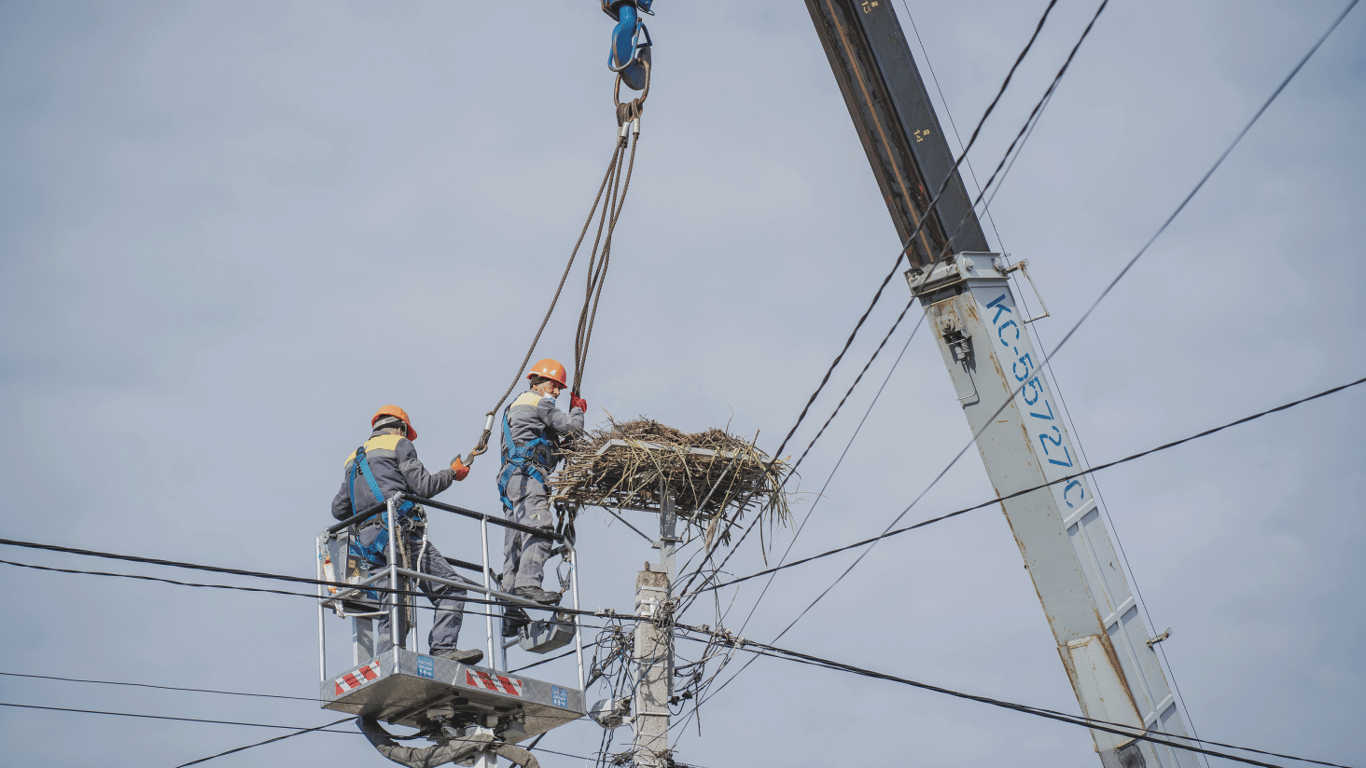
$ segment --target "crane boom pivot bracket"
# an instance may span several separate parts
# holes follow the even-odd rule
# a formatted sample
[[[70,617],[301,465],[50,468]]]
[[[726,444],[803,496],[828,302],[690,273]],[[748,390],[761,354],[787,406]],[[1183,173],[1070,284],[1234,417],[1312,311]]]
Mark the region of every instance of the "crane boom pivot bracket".
[[[937,261],[928,268],[913,267],[906,272],[906,278],[914,296],[921,298],[923,304],[928,305],[940,299],[942,294],[951,295],[961,292],[970,278],[976,283],[987,280],[1006,281],[1008,269],[1000,253],[988,252],[963,252],[942,260]]]

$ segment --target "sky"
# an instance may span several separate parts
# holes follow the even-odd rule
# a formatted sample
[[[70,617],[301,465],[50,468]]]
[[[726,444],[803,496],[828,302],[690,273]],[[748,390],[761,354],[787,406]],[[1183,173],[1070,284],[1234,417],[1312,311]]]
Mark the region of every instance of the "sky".
[[[2,538],[305,576],[346,456],[365,438],[375,408],[397,402],[414,417],[419,455],[433,471],[469,448],[526,351],[587,212],[616,138],[606,18],[592,2],[513,5],[452,2],[46,2],[0,2],[0,390],[9,424],[0,459],[9,505]],[[657,0],[653,84],[582,387],[592,423],[644,415],[689,432],[722,426],[774,452],[894,261],[900,245],[805,7],[794,0],[723,4]],[[1087,460],[1102,464],[1366,376],[1359,263],[1366,170],[1366,15],[1351,13],[1202,189],[1053,358],[1052,372]],[[1161,647],[1195,729],[1202,738],[1361,766],[1363,586],[1363,388],[1355,388],[1095,475],[1152,631],[1173,630]],[[1040,345],[1051,350],[1166,219],[1346,4],[1341,2],[1114,0],[1100,17],[990,206],[989,243],[1028,265],[1051,317],[1034,324]],[[318,686],[316,608],[306,599],[25,569],[9,562],[261,587],[272,583],[2,546],[0,672],[312,697]],[[879,543],[777,645],[983,696],[1071,712],[1079,710],[1000,508],[988,508]],[[693,765],[1097,766],[1085,729],[839,672],[760,658],[676,733],[677,759]],[[791,503],[807,528],[766,534],[767,562],[805,557],[882,532],[972,439],[927,328],[910,340],[913,310],[804,463]],[[1043,0],[896,1],[892,10],[924,40],[911,43],[945,126],[967,139],[1044,10]],[[284,731],[0,707],[7,765],[175,766]],[[311,727],[337,718],[309,702],[2,677],[0,702]],[[985,182],[1099,4],[1061,0],[967,158]],[[720,595],[726,628],[768,643],[859,557],[848,552],[756,581]],[[630,611],[636,570],[656,553],[601,510],[587,509],[579,522],[581,604]],[[211,761],[217,766],[387,765],[358,735],[310,734]],[[895,278],[784,455],[804,449],[910,297]],[[902,520],[909,524],[994,497],[981,461],[970,449]],[[571,361],[582,265],[578,265],[535,355]],[[442,500],[497,513],[496,460],[487,455]],[[476,525],[434,515],[430,537],[450,557],[479,559]],[[598,750],[602,729],[584,720],[555,730],[541,746],[577,756]],[[737,576],[766,567],[758,545],[747,541],[726,567]],[[329,618],[330,664],[346,665],[344,622]],[[544,681],[574,681],[568,659],[536,669]],[[682,620],[717,625],[717,606],[700,601]],[[470,616],[461,645],[482,645],[482,617]],[[542,766],[579,766],[580,759],[542,753]]]

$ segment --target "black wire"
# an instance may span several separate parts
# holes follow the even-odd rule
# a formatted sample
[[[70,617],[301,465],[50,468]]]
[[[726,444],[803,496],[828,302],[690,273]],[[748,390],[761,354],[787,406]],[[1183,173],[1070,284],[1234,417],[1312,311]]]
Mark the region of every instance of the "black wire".
[[[206,565],[68,547],[57,545],[0,538],[0,545],[5,545],[92,557],[187,569],[246,576],[265,579],[349,589],[357,588],[354,584],[263,572]],[[319,599],[317,595],[226,585],[188,583],[145,576],[71,570],[27,565],[0,560],[1,563],[52,571],[130,578],[163,582],[177,585],[275,593]],[[615,616],[615,612],[603,609],[595,611],[547,605],[542,608],[528,605],[522,607],[532,610],[544,610],[576,615],[605,617]],[[363,590],[403,596],[426,597],[426,593],[414,590],[393,589],[376,585],[366,585]],[[506,603],[497,599],[467,597],[458,598],[465,602],[502,607]]]
[[[0,702],[0,706],[38,710],[126,717],[207,724],[215,724],[292,730],[296,733],[237,748],[208,757],[182,764],[179,768],[200,763],[219,757],[306,733],[324,733],[348,735],[361,735],[359,731],[326,730],[354,718],[348,717],[322,726],[304,727],[232,721],[105,711],[57,707],[7,702]],[[579,759],[589,758],[537,747],[536,751]]]
[[[558,655],[551,657],[514,669],[508,671],[508,674],[512,674],[560,659],[574,654],[579,649],[572,649]],[[600,643],[594,642],[583,646],[584,649],[591,648],[596,646]]]
[[[979,121],[967,145],[956,161],[927,207],[926,213],[910,235],[897,257],[892,269],[883,280],[869,306],[859,320],[843,348],[832,363],[816,390],[810,397],[794,425],[789,431],[771,460],[770,465],[779,460],[787,443],[805,418],[812,404],[827,382],[835,368],[849,348],[862,325],[878,302],[883,291],[899,268],[901,259],[913,243],[915,238],[930,218],[930,214],[935,208],[940,198],[948,186],[959,166],[966,159],[968,151],[974,143],[986,119],[1002,96],[1016,69],[1022,61],[1041,31],[1048,15],[1055,3],[1050,2],[1039,22],[1029,42],[1019,55],[993,101]],[[1091,22],[1082,34],[1063,67],[1055,77],[1042,101],[1046,101],[1062,77],[1081,43],[1089,33],[1096,19],[1108,4],[1108,0],[1103,0]],[[739,546],[756,527],[761,518],[757,516],[745,530],[719,566],[723,567],[733,553],[738,550]],[[945,244],[945,251],[947,253],[948,245],[972,215],[971,209],[964,217]],[[1037,104],[1025,124],[1026,128],[1039,110]],[[981,199],[980,193],[973,205],[973,209]],[[1016,146],[1013,141],[1010,148]],[[1026,130],[1022,127],[1021,134]],[[1006,151],[1008,158],[1010,150]],[[989,179],[988,187],[992,184]],[[996,169],[999,173],[1000,166]]]
[[[229,725],[306,731],[315,729],[306,727],[244,722],[131,713],[103,711],[57,707],[7,702],[0,702],[0,706],[18,708],[64,712],[161,720],[211,724]],[[360,735],[355,731],[316,730],[315,732],[354,735]],[[324,729],[331,726],[320,726]]]
[[[1316,394],[1260,412],[1208,430],[1066,476],[1050,482],[1038,485],[917,523],[913,525],[885,532],[877,536],[789,563],[741,577],[720,584],[699,588],[697,592],[715,590],[873,543],[877,541],[934,524],[970,512],[993,506],[1004,501],[1122,464],[1203,438],[1233,427],[1366,383],[1366,376],[1352,382],[1325,390]]]
[[[865,411],[864,415],[847,442],[843,451],[828,475],[826,480],[817,494],[816,498],[780,559],[780,563],[786,559],[816,507],[824,497],[825,491],[843,462],[853,443],[857,438],[893,374],[898,367],[906,352],[924,321],[924,314],[920,318],[905,344],[890,368],[882,384]],[[685,728],[687,723],[694,717],[698,717],[699,733],[700,731],[700,705],[702,701],[702,697],[720,672],[729,662],[732,654],[727,654],[726,659],[722,661],[716,673],[706,681],[698,684],[697,703],[684,721],[681,726]],[[764,589],[756,600],[740,629],[738,634],[742,634],[767,592],[772,583],[772,576],[769,582],[765,584]],[[696,593],[682,596],[691,598],[679,611],[684,611],[692,605],[703,590],[699,589]],[[745,664],[746,668],[754,660],[752,659]],[[704,585],[713,577],[709,576]],[[884,345],[888,339],[884,338]],[[743,668],[736,673],[742,672]],[[688,583],[691,584],[691,578]]]
[[[0,564],[37,570],[70,574],[125,578],[199,588],[208,588],[273,594],[305,598],[316,601],[320,598],[315,594],[301,593],[270,589],[206,583],[186,582],[149,576],[52,567],[0,559]],[[462,613],[474,616],[501,618],[501,614],[484,612],[465,608]],[[501,605],[498,601],[473,599],[465,596],[464,601],[490,605]],[[441,610],[432,605],[417,603],[413,607],[434,611]],[[390,590],[397,594],[417,596],[423,593],[400,590]],[[579,626],[587,628],[602,628],[602,625],[579,623]],[[40,549],[52,549],[50,545],[35,545]],[[582,615],[597,615],[591,612],[578,611]],[[548,607],[544,610],[561,610],[553,607]],[[1,539],[0,543],[13,543]],[[574,609],[562,609],[572,613]],[[538,609],[525,606],[533,611]],[[100,553],[90,553],[98,557]],[[24,543],[15,543],[17,547]]]
[[[45,675],[20,673],[0,671],[1,676],[90,684],[95,684],[138,687],[183,692],[206,693],[212,694],[267,698],[303,701],[317,703],[324,699],[272,694],[168,686],[134,682],[73,678]]]
[[[927,50],[919,33],[906,0],[902,0],[907,18],[910,22],[925,60],[926,66],[930,73],[950,124],[961,150],[963,143],[945,96],[934,69]],[[1004,250],[999,231],[996,226],[990,210],[990,200],[983,210],[997,238],[997,245],[1000,250]],[[973,180],[980,192],[981,188],[970,160],[964,160],[966,165]]]
[[[945,177],[939,189],[931,200],[915,229],[906,240],[891,269],[878,288],[870,304],[858,321],[843,347],[830,366],[816,389],[809,398],[796,422],[787,434],[774,454],[775,461],[781,456],[784,448],[804,419],[809,409],[852,344],[860,329],[879,300],[884,290],[899,269],[901,260],[912,246],[916,237],[931,218],[943,193],[978,137],[985,122],[999,102],[1018,68],[1039,36],[1051,11],[1058,0],[1050,0],[1026,46],[1022,49],[1001,85],[995,97],[983,114],[973,132],[967,145]]]
[[[1176,209],[1163,223],[1155,233],[1115,277],[1051,352],[1046,355],[1040,366],[1052,360],[1099,305],[1185,207],[1300,70],[1359,1],[1353,0],[1285,78]],[[935,486],[976,442],[1001,412],[1005,410],[1024,387],[1022,382],[973,436],[970,440],[930,482],[926,487],[884,531],[884,536]],[[871,548],[861,554],[782,631],[775,640],[782,637],[841,582],[871,552]],[[1066,70],[1081,43],[1080,39],[1045,95],[1046,100]],[[1095,15],[1082,34],[1082,40],[1088,35],[1109,0],[1103,0]],[[738,672],[718,688],[717,694],[738,676]]]
[[[185,768],[224,756],[244,751],[253,748],[273,743],[300,735],[315,732],[353,720],[353,717],[346,717],[324,726],[300,730],[295,732],[252,744],[228,750],[206,757],[180,764],[175,768]]]
[[[856,378],[820,429],[790,469],[788,477],[794,475],[804,459],[824,433],[830,424],[836,417],[853,392],[896,330],[908,312],[916,304],[916,300],[913,296],[908,302]]]
[[[986,697],[904,678],[762,643],[746,641],[741,649],[759,655],[847,672],[874,679],[879,679],[1050,719],[1189,751],[1205,754],[1268,768],[1283,768],[1276,765],[1157,738],[1137,727],[1058,712],[1053,710]],[[1160,734],[1168,737],[1215,745],[1226,748],[1338,768],[1353,768],[1334,763],[1188,737]]]
[[[882,385],[868,407],[863,418],[851,437],[839,459],[819,492],[815,501],[798,528],[781,559],[784,560],[804,528],[807,520],[823,496],[825,490],[833,478],[835,472],[842,462],[853,442],[860,432],[863,424],[871,413],[872,408],[876,405],[892,374],[897,368],[909,345],[916,335],[924,320],[924,316],[922,314],[916,325],[898,357],[891,367]],[[797,468],[816,441],[829,425],[862,378],[896,329],[907,312],[914,303],[914,297],[907,305],[862,370],[854,383],[845,394],[834,411],[822,427],[820,431],[807,447],[806,451],[802,455],[784,480],[783,485],[795,473]],[[743,534],[740,539],[730,550],[713,572],[713,574],[703,581],[704,585],[718,574],[719,574],[744,538]],[[687,595],[692,584],[701,573],[703,568],[699,567],[698,571],[693,573],[680,591],[680,595]],[[699,588],[698,593],[702,592]]]
[[[591,759],[591,758],[584,756],[561,752],[547,749],[543,747],[535,747],[533,751],[544,752],[548,754],[552,754],[576,759],[585,760],[585,761]]]
[[[1031,134],[1037,118],[1048,103],[1084,41],[1089,35],[1100,16],[1108,5],[1109,0],[1102,0],[1096,11],[1042,97],[1037,102],[1005,152],[1000,162],[972,204],[973,210],[982,202],[987,190],[991,188],[997,176],[1006,165],[1017,145],[1024,147],[1021,143]],[[948,253],[948,243],[953,240],[967,223],[970,216],[964,216],[935,259],[946,257]],[[1012,159],[1010,166],[1014,164]]]

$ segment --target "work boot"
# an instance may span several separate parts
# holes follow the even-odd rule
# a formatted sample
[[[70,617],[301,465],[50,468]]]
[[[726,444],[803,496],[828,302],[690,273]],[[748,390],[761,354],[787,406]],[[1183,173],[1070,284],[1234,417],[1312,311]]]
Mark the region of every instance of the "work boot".
[[[503,637],[509,638],[517,636],[520,629],[528,624],[530,620],[528,615],[522,608],[509,605],[504,608],[502,633]]]
[[[476,649],[466,650],[452,649],[433,652],[432,655],[438,657],[454,661],[465,664],[476,664],[483,659],[484,654],[482,650]]]
[[[547,605],[558,605],[562,597],[561,593],[547,591],[539,587],[518,587],[513,590],[512,595],[535,602]]]

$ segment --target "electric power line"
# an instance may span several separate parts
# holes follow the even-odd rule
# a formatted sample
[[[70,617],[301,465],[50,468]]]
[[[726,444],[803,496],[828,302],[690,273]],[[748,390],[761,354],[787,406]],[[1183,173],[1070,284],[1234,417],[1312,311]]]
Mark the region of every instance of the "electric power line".
[[[846,672],[869,678],[893,682],[933,692],[987,704],[1045,718],[1181,749],[1268,768],[1283,768],[1276,765],[1154,737],[1152,731],[1133,726],[1064,713],[1044,708],[1021,704],[969,693],[922,682],[753,641],[738,642],[732,638],[722,638],[754,654]],[[1225,748],[1338,768],[1353,768],[1335,763],[1205,740],[1159,733],[1160,736],[1213,745]]]
[[[344,589],[356,589],[359,585],[265,572],[206,565],[70,547],[59,545],[0,538],[0,545],[5,545],[106,559],[110,559],[170,567],[246,576],[269,580],[277,580]],[[319,599],[317,594],[295,593],[231,585],[189,583],[137,575],[62,569],[1,561],[2,563],[43,570],[93,575],[122,577],[163,582],[178,585],[258,592],[270,592]],[[606,618],[634,619],[634,616],[622,616],[609,609],[585,610],[559,606],[544,606],[526,605],[528,609]],[[395,589],[376,585],[365,585],[361,590],[408,597],[426,597],[425,593],[414,590]],[[458,599],[468,603],[503,606],[505,601],[465,596]]]
[[[784,447],[804,419],[810,407],[851,344],[859,329],[879,300],[883,290],[897,271],[901,259],[929,218],[929,212],[933,210],[960,164],[966,159],[967,153],[975,141],[984,121],[1004,92],[1006,86],[1041,30],[1049,12],[1054,5],[1050,3],[1039,23],[1029,43],[1017,59],[996,97],[983,116],[964,150],[946,176],[939,190],[930,202],[925,215],[907,240],[906,244],[899,253],[893,267],[881,284],[868,308],[860,318],[844,347],[829,368],[816,390],[810,397],[795,423],[774,455],[774,461],[781,456]],[[1102,0],[1091,20],[1071,50],[1066,60],[1050,84],[1044,95],[1035,106],[988,182],[988,189],[1020,140],[1020,136],[1028,136],[1031,121],[1035,121],[1043,106],[1049,101],[1080,47],[1093,28],[1100,15],[1108,5],[1108,0]],[[964,216],[946,242],[944,252],[947,253],[948,245],[967,222],[982,199],[982,192],[972,204],[972,209]],[[760,518],[756,518],[744,531],[718,568],[722,568],[739,546],[756,526]],[[938,477],[931,484],[937,483]]]
[[[842,464],[845,457],[856,439],[890,380],[891,377],[897,368],[910,344],[914,338],[924,320],[923,314],[908,338],[903,348],[889,370],[881,386],[868,406],[863,417],[847,442],[845,447],[835,465],[831,470],[811,507],[807,512],[789,544],[780,559],[780,564],[784,561],[790,553],[798,537],[800,536],[816,507],[824,497],[825,491],[828,487],[834,476]],[[751,608],[740,628],[739,633],[742,634],[767,592],[772,582],[771,578]],[[687,603],[682,605],[678,612],[681,613],[689,608],[703,590],[700,589],[696,592],[692,593],[691,598]],[[682,729],[686,727],[687,722],[697,715],[699,710],[695,705],[687,717],[680,726],[680,739]],[[715,677],[714,675],[707,683],[703,684],[699,687],[699,706],[701,696],[705,691]],[[721,663],[721,669],[730,661],[730,655]],[[684,593],[679,598],[688,597],[685,586]],[[882,344],[885,344],[887,339],[885,337]],[[720,573],[719,567],[716,573]],[[866,365],[864,371],[868,370]],[[905,312],[904,309],[902,315],[904,316]],[[719,674],[720,668],[716,673]],[[899,324],[900,318],[897,319]],[[859,374],[861,379],[862,373]]]
[[[320,598],[315,594],[303,593],[272,589],[208,583],[186,582],[150,576],[53,567],[0,559],[0,564],[29,569],[68,574],[123,578],[164,583],[172,585],[293,596],[316,601]],[[87,554],[91,556],[106,556],[115,559],[123,559],[120,555],[83,550],[71,550],[76,554]],[[466,608],[462,613],[474,616],[501,618],[501,614],[483,612]],[[499,601],[465,597],[459,599],[486,605],[502,605]],[[417,596],[423,593],[406,590],[387,590],[393,594],[404,596]],[[60,551],[68,549],[52,545],[34,544],[33,548]],[[412,607],[426,610],[437,611],[436,606],[415,602]],[[9,544],[20,546],[31,543],[0,540],[0,544]],[[572,609],[552,607],[544,609],[560,612],[576,612]],[[584,627],[601,629],[602,625],[579,623]],[[582,615],[598,615],[591,611],[576,611]],[[533,610],[540,610],[529,606]]]
[[[976,141],[985,122],[997,105],[1010,83],[1016,71],[1035,43],[1057,1],[1050,0],[1025,47],[1021,50],[991,103],[984,112],[973,132],[967,145],[945,177],[939,189],[929,203],[914,231],[908,236],[891,269],[881,283],[868,307],[859,319],[840,352],[832,362],[818,386],[809,398],[795,423],[784,438],[774,455],[775,459],[780,456],[787,443],[805,418],[809,409],[852,344],[860,329],[878,302],[884,290],[899,269],[901,260],[912,246],[916,238],[937,207],[938,202],[960,164],[966,159],[968,152]]]
[[[888,531],[876,536],[815,555],[741,577],[716,585],[699,587],[698,592],[715,590],[790,568],[863,546],[910,531],[926,527],[967,513],[996,505],[1004,501],[1071,480],[1170,449],[1311,401],[1366,383],[1366,376],[1352,382],[1325,390],[1313,395],[1253,414],[1205,431],[1075,473],[1050,482],[1037,485],[923,521],[910,526]]]
[[[6,702],[0,702],[0,706],[6,707],[74,713],[161,720],[209,724],[281,729],[288,730],[315,730],[307,727],[195,718],[92,710]],[[327,730],[319,730],[315,732],[357,735],[359,732]],[[325,729],[330,726],[320,726]]]
[[[323,726],[301,730],[248,745],[227,750],[219,753],[180,764],[175,768],[182,768],[203,763],[217,758],[273,743],[304,734],[315,732],[353,720],[353,717],[346,717]]]
[[[324,700],[316,698],[260,693],[170,686],[133,682],[107,680],[74,678],[46,675],[21,673],[0,671],[1,676],[78,683],[135,687],[182,692],[204,693],[213,694],[303,701],[317,703]]]
[[[1080,327],[1193,198],[1294,77],[1359,1],[1353,0],[1290,72],[1190,192],[1139,251],[1127,263],[1071,328],[1051,353],[1045,356],[1040,365],[1053,359]],[[1026,384],[1021,383],[965,445],[944,468],[882,533],[887,534],[934,487],[976,442],[1002,411],[1011,404]],[[870,552],[871,548],[864,552],[803,610],[777,637],[782,637],[843,580]],[[1053,92],[1059,80],[1065,73],[1082,40],[1088,35],[1109,0],[1102,0],[1098,10],[1045,95],[1045,100]],[[719,688],[717,693],[738,676],[738,672]]]

